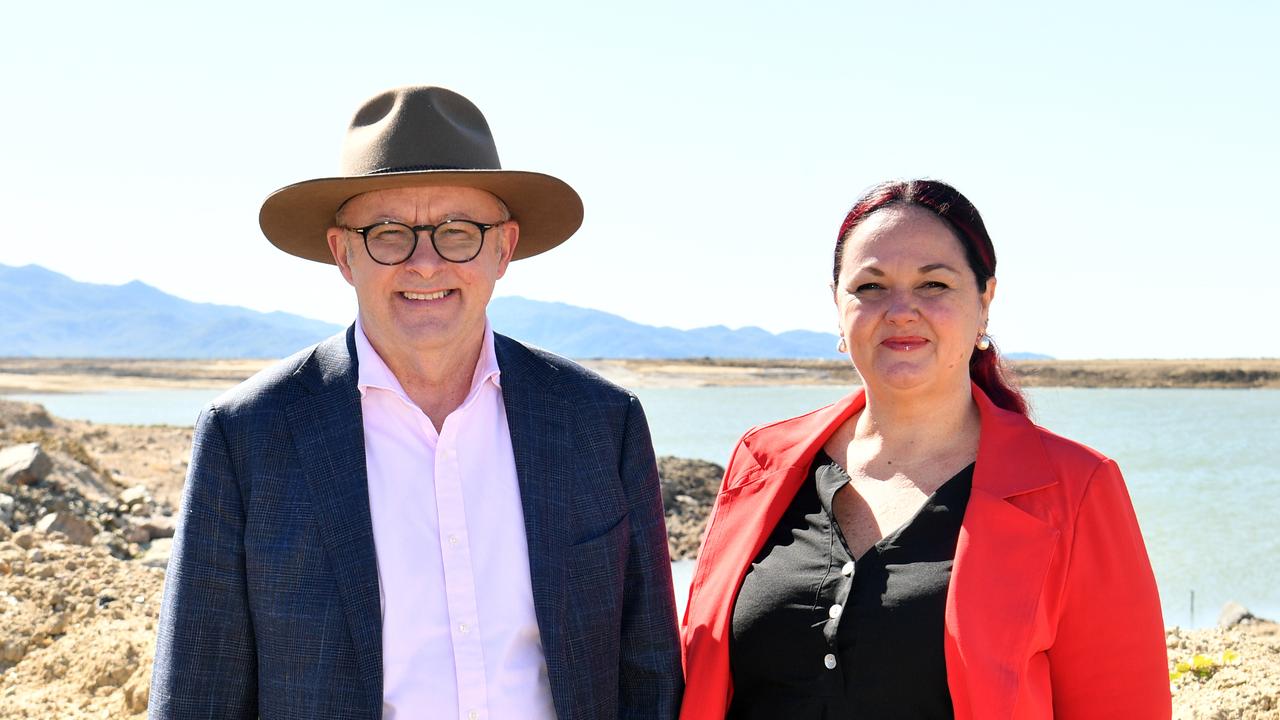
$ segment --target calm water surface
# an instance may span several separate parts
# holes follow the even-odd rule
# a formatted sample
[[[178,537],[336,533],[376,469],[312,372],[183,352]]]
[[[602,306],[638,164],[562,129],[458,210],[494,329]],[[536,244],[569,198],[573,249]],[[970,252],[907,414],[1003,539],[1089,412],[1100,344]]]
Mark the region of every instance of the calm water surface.
[[[1089,445],[1117,460],[1125,475],[1159,582],[1167,624],[1212,625],[1223,602],[1237,600],[1264,617],[1280,618],[1280,532],[1275,529],[1280,512],[1280,390],[1113,389],[1036,389],[1030,391],[1036,421],[1056,432]],[[646,389],[636,391],[645,406],[657,453],[701,458],[724,465],[735,442],[747,428],[805,412],[841,397],[849,388],[832,386]],[[52,414],[100,422],[192,425],[201,407],[220,394],[219,390],[144,391],[71,395],[26,395],[9,397],[44,403]],[[692,570],[691,562],[673,566],[681,606]],[[1195,592],[1195,612],[1192,616],[1191,593]]]

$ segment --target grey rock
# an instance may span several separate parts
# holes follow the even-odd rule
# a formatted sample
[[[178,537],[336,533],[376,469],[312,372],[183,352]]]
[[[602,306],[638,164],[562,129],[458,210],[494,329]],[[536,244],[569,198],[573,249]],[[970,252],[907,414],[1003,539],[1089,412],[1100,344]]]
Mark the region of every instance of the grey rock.
[[[133,556],[130,551],[129,543],[118,535],[107,531],[104,531],[99,533],[92,538],[92,546],[105,547],[112,555],[118,559],[126,560]]]
[[[6,494],[0,493],[0,525],[8,526],[13,519],[15,500],[12,496]]]
[[[146,487],[142,485],[139,485],[129,488],[121,492],[118,497],[121,504],[124,508],[131,506],[137,503],[145,502],[148,498],[148,492]]]
[[[168,564],[172,546],[172,539],[166,538],[159,538],[152,541],[141,558],[141,562],[146,566],[166,569]]]
[[[25,550],[29,550],[37,544],[37,540],[34,533],[31,528],[25,528],[16,532],[10,540],[16,545]]]
[[[1230,601],[1225,604],[1220,612],[1218,623],[1218,627],[1223,628],[1228,628],[1238,624],[1250,622],[1257,619],[1247,608],[1233,601]]]
[[[52,460],[43,451],[38,443],[25,443],[0,450],[0,484],[10,483],[28,485],[32,485],[42,481],[53,469]]]
[[[64,511],[50,513],[41,518],[36,525],[36,530],[45,533],[59,532],[65,535],[71,543],[79,545],[90,545],[94,538],[96,531],[90,524],[71,513]]]
[[[170,516],[160,515],[154,515],[140,525],[149,535],[149,539],[166,538],[171,538],[175,535],[176,524],[174,518]]]
[[[129,543],[144,544],[151,540],[151,536],[148,530],[144,527],[140,525],[133,525],[124,530],[123,535],[124,539]]]

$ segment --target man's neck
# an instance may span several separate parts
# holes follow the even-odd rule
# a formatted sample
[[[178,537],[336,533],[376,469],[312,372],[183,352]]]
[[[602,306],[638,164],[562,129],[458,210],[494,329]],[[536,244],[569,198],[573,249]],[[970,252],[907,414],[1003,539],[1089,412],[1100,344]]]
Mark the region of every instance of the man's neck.
[[[395,377],[411,401],[425,413],[439,433],[446,418],[463,403],[469,393],[477,364],[483,347],[484,333],[482,332],[463,347],[450,347],[442,349],[424,350],[393,347],[381,347],[375,338],[369,337],[370,343]]]

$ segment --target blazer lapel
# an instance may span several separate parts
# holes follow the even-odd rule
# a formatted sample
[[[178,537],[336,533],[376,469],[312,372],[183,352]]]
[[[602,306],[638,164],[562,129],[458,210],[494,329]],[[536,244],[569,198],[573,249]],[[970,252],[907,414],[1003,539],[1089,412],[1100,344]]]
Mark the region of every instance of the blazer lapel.
[[[733,603],[746,572],[805,479],[813,457],[836,428],[865,405],[864,393],[859,392],[790,423],[785,433],[771,432],[762,447],[753,432],[744,437],[731,458],[725,481],[718,496],[698,558],[683,623],[687,635],[682,644],[687,677],[684,704],[707,708],[708,717],[723,715],[730,699],[728,663],[730,621]],[[709,592],[714,600],[699,602],[701,593]]]
[[[528,549],[533,600],[554,700],[560,712],[565,713],[574,669],[567,666],[564,639],[561,635],[568,604],[565,594],[566,576],[570,560],[567,550],[570,545],[569,510],[572,503],[573,474],[572,409],[554,390],[558,371],[514,340],[495,333],[494,340],[502,391],[520,491]]]
[[[1026,665],[1027,651],[1036,623],[1042,588],[1060,533],[1054,526],[1020,507],[1019,496],[1056,484],[1036,428],[1025,417],[999,409],[975,385],[973,393],[981,414],[981,438],[970,498],[961,527],[946,605],[946,659],[953,704],[958,718],[1011,718]]]
[[[290,404],[287,410],[297,456],[312,492],[312,500],[321,539],[337,581],[338,590],[350,628],[360,674],[370,696],[381,706],[383,683],[380,600],[376,558],[369,505],[361,404],[357,384],[357,365],[352,329],[320,344],[309,361],[296,373],[300,383],[310,391]]]

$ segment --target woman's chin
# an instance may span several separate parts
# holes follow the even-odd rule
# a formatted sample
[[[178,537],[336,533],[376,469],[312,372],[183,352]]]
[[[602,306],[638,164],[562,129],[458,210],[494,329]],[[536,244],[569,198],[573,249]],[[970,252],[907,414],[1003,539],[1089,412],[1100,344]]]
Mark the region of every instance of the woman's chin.
[[[899,362],[885,367],[874,368],[866,372],[859,371],[866,385],[894,391],[909,391],[932,385],[938,380],[937,373],[932,371],[928,368],[914,363],[903,363]]]

